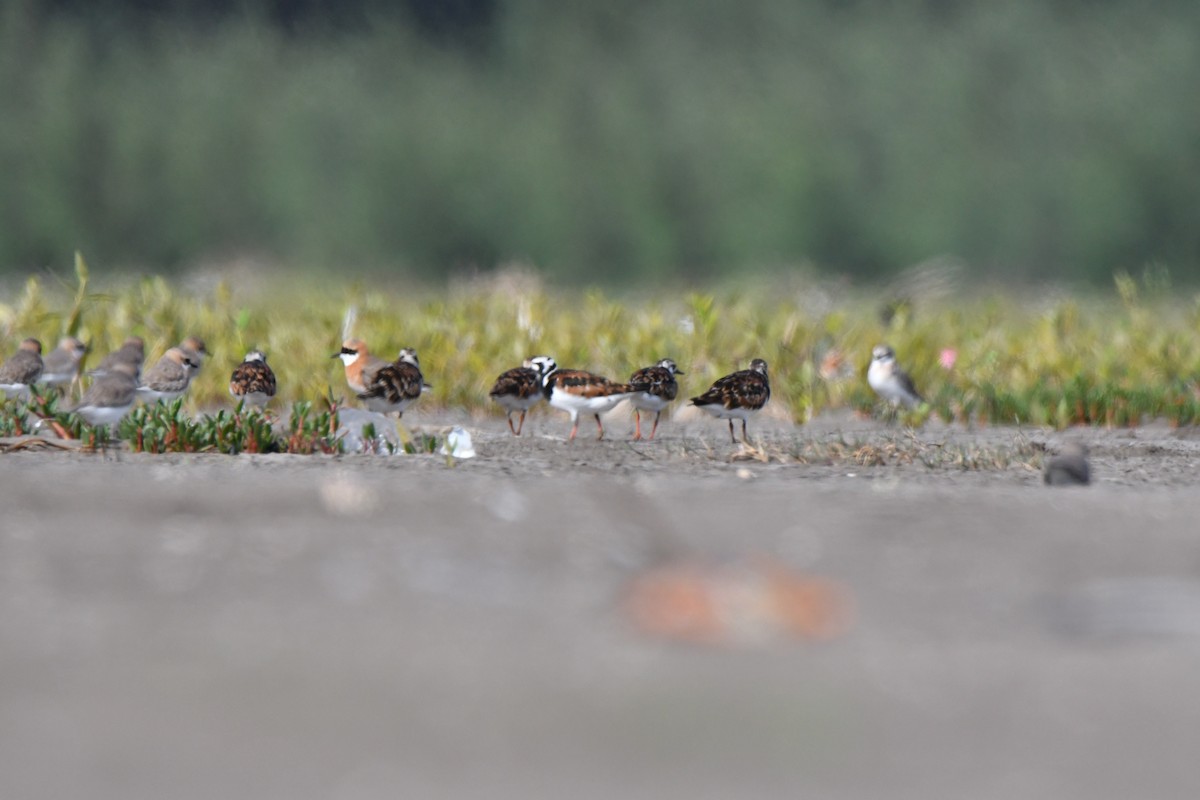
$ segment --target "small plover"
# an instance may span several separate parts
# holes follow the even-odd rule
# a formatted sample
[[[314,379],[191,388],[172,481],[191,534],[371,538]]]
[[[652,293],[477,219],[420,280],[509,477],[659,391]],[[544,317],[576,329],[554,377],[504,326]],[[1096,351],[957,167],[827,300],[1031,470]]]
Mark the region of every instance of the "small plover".
[[[202,365],[205,357],[209,355],[203,340],[196,336],[187,336],[178,346],[188,357],[195,365],[194,371],[198,372]]]
[[[598,428],[598,439],[603,439],[604,433],[600,415],[612,409],[634,390],[627,384],[617,383],[605,377],[581,370],[563,370],[556,367],[543,376],[543,393],[551,406],[567,412],[570,416],[573,425],[568,440],[573,440],[577,433],[579,413],[583,412],[594,415]]]
[[[768,366],[765,360],[756,357],[748,369],[735,372],[718,379],[704,394],[691,399],[691,403],[717,418],[728,420],[732,443],[736,443],[733,420],[742,419],[743,442],[747,441],[747,419],[766,405],[770,398],[770,389],[768,377]]]
[[[230,395],[236,400],[243,401],[246,406],[264,408],[276,394],[276,377],[267,363],[267,359],[264,353],[258,350],[252,350],[246,354],[244,361],[235,368],[231,376],[229,387]]]
[[[6,396],[26,399],[30,396],[29,387],[40,379],[43,371],[43,362],[41,356],[41,343],[35,338],[25,338],[12,356],[0,366],[0,389]]]
[[[79,402],[69,410],[79,415],[91,426],[115,425],[130,411],[134,404],[138,390],[137,368],[127,361],[114,363],[103,376],[96,378],[85,392]]]
[[[909,375],[897,365],[894,349],[886,345],[880,345],[873,348],[872,359],[867,374],[868,383],[881,398],[897,406],[901,404],[914,408],[922,403],[923,399],[916,389]]]
[[[400,359],[393,363],[371,355],[365,343],[357,339],[347,339],[340,350],[332,356],[343,360],[347,384],[370,411],[387,414],[395,412],[399,415],[419,397],[425,386],[414,352],[407,348],[400,353]]]
[[[187,352],[178,347],[171,347],[142,377],[141,385],[137,389],[138,395],[148,402],[153,402],[158,400],[171,401],[181,396],[187,389],[198,365]]]
[[[98,377],[108,373],[116,364],[121,363],[132,365],[136,375],[140,376],[145,356],[144,340],[138,336],[129,336],[119,349],[105,356],[96,368],[89,371],[89,375]]]
[[[43,360],[43,370],[40,383],[50,386],[61,386],[71,384],[78,376],[82,359],[87,350],[87,346],[80,340],[71,336],[60,338],[57,348],[46,355]]]
[[[678,395],[678,384],[674,376],[684,374],[672,359],[662,359],[654,365],[636,371],[630,378],[630,385],[634,391],[631,400],[635,413],[635,431],[634,440],[641,440],[640,411],[655,411],[654,423],[648,439],[653,439],[663,410]]]
[[[1058,454],[1047,459],[1044,466],[1044,484],[1054,486],[1088,485],[1090,482],[1090,469],[1087,457],[1088,451],[1087,446],[1074,442],[1063,445]]]
[[[498,376],[488,396],[506,410],[507,424],[513,434],[520,437],[527,411],[543,399],[542,381],[545,375],[557,368],[555,360],[548,356],[535,356],[525,361],[523,366],[511,369]],[[514,428],[512,418],[513,412],[519,412],[519,424]]]

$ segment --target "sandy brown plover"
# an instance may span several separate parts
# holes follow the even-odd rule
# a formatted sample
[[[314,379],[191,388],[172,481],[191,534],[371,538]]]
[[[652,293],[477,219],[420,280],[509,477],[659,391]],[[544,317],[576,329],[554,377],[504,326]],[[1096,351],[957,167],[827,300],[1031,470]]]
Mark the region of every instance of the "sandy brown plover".
[[[171,401],[181,396],[187,389],[198,366],[191,356],[180,347],[171,347],[142,377],[141,384],[137,389],[138,395],[147,402],[161,401]]]
[[[116,425],[133,407],[137,395],[138,383],[136,366],[127,361],[120,361],[111,365],[104,375],[96,378],[84,393],[78,403],[68,410],[81,416],[90,426]]]
[[[0,389],[6,396],[27,399],[30,395],[29,387],[39,381],[43,371],[43,362],[41,356],[41,344],[37,339],[27,338],[22,341],[17,350],[7,361],[0,365]]]
[[[102,376],[111,370],[116,363],[124,363],[133,366],[136,375],[140,376],[145,357],[145,351],[144,340],[139,336],[129,336],[117,350],[106,355],[94,369],[87,374],[97,377]]]
[[[39,382],[49,386],[61,386],[68,385],[75,381],[79,374],[81,361],[87,350],[87,346],[80,340],[72,336],[67,336],[60,339],[58,346],[43,358],[43,371]]]
[[[755,358],[748,369],[732,373],[719,379],[702,395],[692,398],[690,402],[717,418],[728,420],[732,442],[736,443],[733,420],[742,419],[743,442],[747,441],[747,419],[764,407],[770,398],[767,362],[760,358]]]
[[[634,440],[641,440],[640,411],[655,411],[654,423],[648,439],[653,439],[662,413],[666,406],[678,396],[678,384],[674,376],[684,374],[672,359],[662,359],[654,365],[639,370],[630,377],[630,385],[634,391],[630,398],[635,411],[635,429]]]

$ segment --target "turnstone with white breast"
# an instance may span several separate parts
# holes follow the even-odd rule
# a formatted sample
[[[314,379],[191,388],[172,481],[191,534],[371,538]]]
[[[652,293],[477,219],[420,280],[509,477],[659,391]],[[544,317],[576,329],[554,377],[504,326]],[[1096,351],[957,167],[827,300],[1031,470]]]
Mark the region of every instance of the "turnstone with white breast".
[[[872,358],[867,374],[868,383],[881,398],[896,406],[903,404],[913,408],[924,401],[917,391],[910,376],[898,366],[894,350],[888,345],[878,345],[873,349]]]
[[[187,389],[198,365],[189,354],[179,347],[172,347],[143,375],[141,384],[137,389],[138,395],[147,402],[161,401],[171,401],[181,396]]]
[[[19,346],[17,351],[6,361],[0,365],[0,390],[10,397],[29,398],[29,387],[39,380],[43,371],[43,362],[41,356],[41,343],[35,338],[26,338]]]
[[[43,358],[43,371],[39,382],[49,386],[60,386],[72,384],[78,376],[82,359],[87,350],[87,346],[80,340],[72,336],[68,336],[60,339],[58,346]]]
[[[627,384],[617,383],[605,377],[581,370],[565,370],[555,367],[543,377],[543,393],[551,406],[567,412],[572,420],[572,428],[568,440],[573,440],[577,433],[579,413],[584,412],[594,415],[598,426],[598,439],[603,439],[604,433],[600,415],[612,409],[634,390]]]
[[[555,360],[548,356],[535,356],[525,361],[523,366],[511,369],[498,376],[489,394],[490,398],[506,410],[507,423],[513,435],[520,436],[527,411],[544,398],[542,384],[545,375],[557,368]],[[520,412],[519,424],[514,428],[512,417],[513,412]]]
[[[755,358],[748,369],[732,373],[719,379],[703,394],[691,399],[691,403],[719,419],[728,419],[732,442],[736,443],[733,420],[742,419],[743,443],[747,440],[747,419],[764,407],[770,398],[767,362],[760,358]]]
[[[247,353],[243,361],[233,371],[229,385],[229,393],[235,400],[239,400],[252,407],[263,408],[276,394],[276,377],[267,363],[267,359],[264,353],[258,350],[253,350]]]
[[[678,395],[678,384],[674,376],[684,374],[672,359],[662,359],[655,365],[640,369],[631,376],[630,384],[634,392],[630,399],[635,411],[635,431],[634,440],[641,440],[640,411],[655,411],[654,423],[648,439],[653,439],[663,410]]]
[[[416,360],[415,351],[405,360],[406,353],[403,349],[397,362],[389,362],[371,355],[365,343],[357,339],[348,339],[333,357],[340,357],[344,364],[347,384],[364,403],[368,410],[379,413],[395,413],[399,415],[419,397],[425,385],[418,365],[411,362]]]

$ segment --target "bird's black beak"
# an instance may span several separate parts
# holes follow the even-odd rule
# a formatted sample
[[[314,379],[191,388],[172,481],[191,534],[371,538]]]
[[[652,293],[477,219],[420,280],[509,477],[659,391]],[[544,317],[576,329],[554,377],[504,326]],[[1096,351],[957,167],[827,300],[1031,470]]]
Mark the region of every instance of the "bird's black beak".
[[[676,374],[681,375],[686,374],[684,371],[676,369]]]

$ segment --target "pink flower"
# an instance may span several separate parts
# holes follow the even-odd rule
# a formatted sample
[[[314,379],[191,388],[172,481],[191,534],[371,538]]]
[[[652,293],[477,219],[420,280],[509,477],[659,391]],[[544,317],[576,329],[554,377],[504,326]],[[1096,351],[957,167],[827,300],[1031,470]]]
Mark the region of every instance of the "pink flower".
[[[944,370],[951,370],[954,368],[957,358],[957,350],[950,348],[946,348],[941,351],[939,361]]]

